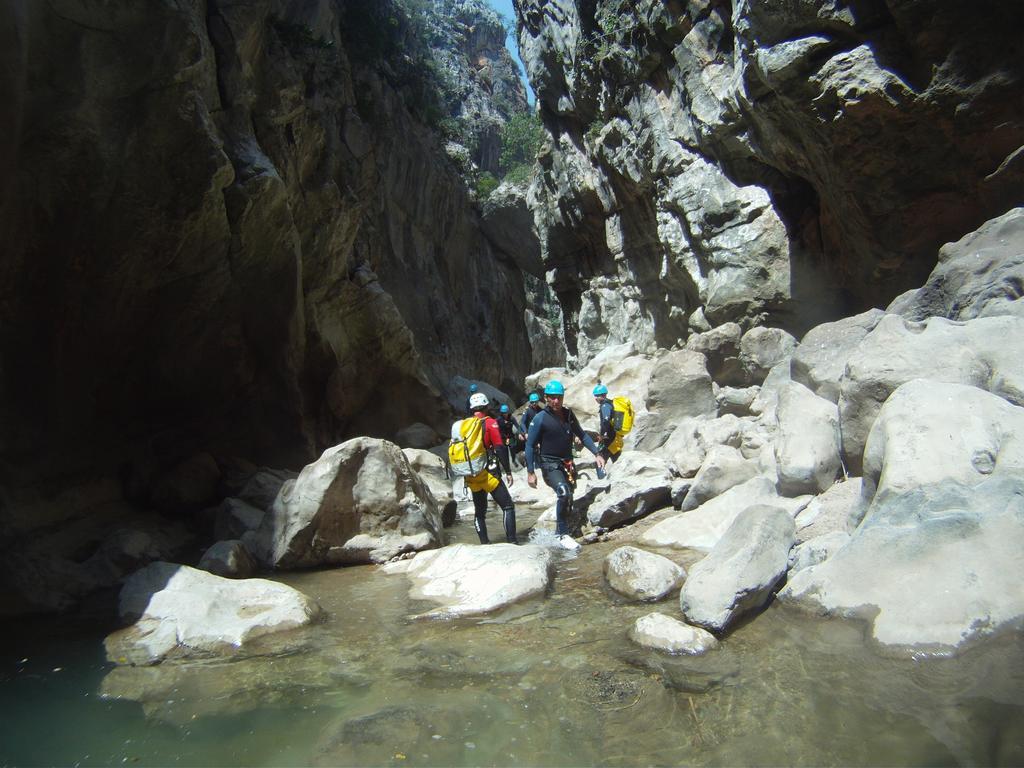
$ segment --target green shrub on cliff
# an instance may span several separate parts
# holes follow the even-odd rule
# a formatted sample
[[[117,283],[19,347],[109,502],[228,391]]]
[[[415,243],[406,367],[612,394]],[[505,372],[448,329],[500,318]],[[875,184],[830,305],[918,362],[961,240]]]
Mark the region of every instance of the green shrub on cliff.
[[[539,118],[535,113],[523,112],[512,116],[502,130],[502,147],[499,160],[500,165],[506,176],[520,166],[532,167],[543,141],[545,134]]]

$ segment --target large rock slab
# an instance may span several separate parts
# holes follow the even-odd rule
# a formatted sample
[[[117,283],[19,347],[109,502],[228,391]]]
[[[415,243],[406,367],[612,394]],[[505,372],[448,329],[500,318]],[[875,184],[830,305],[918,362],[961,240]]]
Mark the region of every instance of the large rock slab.
[[[625,450],[615,463],[610,466],[606,493],[589,493],[593,499],[586,507],[587,520],[591,525],[608,528],[638,519],[670,505],[673,474],[668,462],[657,456],[639,451]],[[580,485],[579,496],[582,505],[587,503],[587,491]],[[602,485],[602,481],[595,481],[592,487],[597,492]]]
[[[1024,318],[1006,316],[976,319],[961,323],[932,317],[923,324],[910,323],[895,315],[886,315],[864,339],[848,360],[846,373],[842,379],[839,405],[844,459],[851,474],[860,474],[863,451],[872,425],[886,399],[899,385],[916,378],[930,379],[936,382],[965,384],[992,392],[1018,405],[1024,404]]]
[[[976,486],[963,486],[951,481],[889,499],[873,508],[876,515],[904,521],[920,518],[915,524],[865,524],[852,535],[850,541],[822,563],[795,573],[778,596],[780,600],[817,614],[857,619],[868,623],[871,637],[879,644],[896,652],[944,654],[1010,626],[1019,626],[1024,616],[1024,601],[1019,582],[1019,557],[1024,545],[1024,484],[1017,478],[995,477]]]
[[[760,476],[732,488],[697,508],[665,519],[644,532],[640,538],[640,543],[646,546],[696,550],[708,552],[713,549],[738,516],[746,509],[757,506],[769,506],[781,509],[793,517],[810,502],[811,496],[788,498],[778,495],[773,480]]]
[[[717,415],[717,404],[712,385],[712,379],[708,372],[705,357],[700,353],[688,350],[676,350],[659,357],[651,373],[646,403],[646,407],[664,421],[676,421],[682,418]]]
[[[809,539],[839,531],[851,534],[863,518],[867,503],[862,502],[862,478],[850,478],[834,484],[823,493],[815,497],[795,518],[797,529],[797,542],[801,543]]]
[[[773,367],[790,359],[798,341],[786,331],[780,328],[770,328],[762,326],[756,326],[745,332],[740,341],[739,359],[747,384],[761,384]]]
[[[799,382],[818,395],[834,403],[839,403],[840,381],[845,371],[847,360],[867,334],[873,330],[885,313],[878,309],[872,309],[858,315],[819,325],[807,332],[794,352],[790,362],[790,373],[793,381]]]
[[[742,512],[707,556],[692,567],[680,593],[680,606],[686,621],[714,632],[721,632],[743,614],[761,607],[769,600],[774,589],[785,576],[788,564],[789,553],[795,541],[795,525],[791,516],[785,511],[775,507],[755,506]]]
[[[320,608],[314,601],[292,588],[263,579],[238,580],[223,578],[203,571],[172,563],[156,562],[138,571],[126,580],[119,597],[119,613],[122,618],[136,621],[130,628],[112,634],[106,641],[108,658],[118,663],[151,664],[167,659],[199,655],[231,655],[256,638],[309,624],[319,616]]]
[[[454,522],[457,512],[457,503],[454,496],[452,479],[448,475],[446,460],[436,453],[428,450],[411,448],[404,448],[403,452],[412,467],[426,483],[442,510],[442,523],[446,528]]]
[[[298,568],[332,564],[354,564],[386,561],[402,553],[439,546],[443,540],[441,515],[437,502],[425,482],[411,466],[399,447],[384,440],[361,437],[324,451],[320,459],[304,468],[297,479],[285,484],[256,534],[243,539],[261,563],[274,568]]]
[[[921,321],[933,316],[962,320],[1001,315],[1024,316],[1024,304],[1021,300],[1021,286],[1024,282],[1024,208],[1017,207],[988,222],[956,242],[946,244],[939,250],[938,263],[923,287],[902,296],[889,306],[888,312],[899,314],[909,320]]]
[[[652,602],[663,599],[681,585],[686,576],[685,570],[667,558],[635,547],[625,546],[616,549],[605,558],[603,565],[603,572],[610,587],[617,592],[633,600]]]
[[[871,433],[865,455],[864,499],[871,499],[866,515],[847,543],[824,562],[797,573],[783,591],[783,599],[817,612],[864,619],[870,623],[873,638],[883,645],[942,653],[1017,621],[1024,613],[1024,595],[1015,581],[1024,534],[1024,410],[975,387],[920,380],[904,384],[887,400]]]
[[[409,594],[414,598],[440,603],[440,607],[420,614],[424,617],[454,617],[486,614],[531,597],[542,596],[547,590],[555,573],[550,551],[540,546],[503,544],[481,545],[457,544],[433,551],[419,553],[412,559],[385,566],[388,573],[406,573],[414,582]]]
[[[779,490],[784,495],[816,494],[825,490],[833,484],[841,467],[838,409],[834,403],[818,396],[801,384],[789,381],[780,391],[776,414],[778,433],[774,446]]]
[[[643,647],[672,654],[701,655],[718,647],[719,643],[716,637],[702,628],[692,626],[661,613],[655,612],[637,619],[628,635],[632,641]]]
[[[681,505],[683,511],[694,509],[727,490],[760,474],[758,462],[754,459],[747,459],[738,448],[727,445],[713,445],[707,452],[688,492]]]

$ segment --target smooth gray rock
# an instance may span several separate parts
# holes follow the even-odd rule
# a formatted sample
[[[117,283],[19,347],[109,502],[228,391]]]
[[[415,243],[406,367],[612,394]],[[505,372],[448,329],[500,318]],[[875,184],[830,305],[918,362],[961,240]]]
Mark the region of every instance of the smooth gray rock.
[[[721,632],[745,613],[761,608],[771,597],[774,589],[785,576],[790,551],[795,541],[795,526],[792,518],[785,510],[759,505],[748,508],[739,515],[706,557],[691,567],[680,594],[680,606],[686,621],[714,632]]]
[[[716,637],[702,628],[692,626],[664,614],[655,612],[637,619],[628,634],[632,641],[643,647],[671,654],[701,655],[718,647],[719,643]]]
[[[836,483],[814,498],[795,518],[797,529],[797,542],[801,543],[809,539],[837,531],[851,533],[862,520],[867,505],[861,502],[862,478],[850,478]]]
[[[774,445],[779,491],[784,495],[816,494],[825,490],[833,484],[841,467],[838,410],[835,404],[816,395],[801,384],[790,382],[781,388],[776,411],[778,434]]]
[[[867,334],[873,330],[885,313],[878,309],[872,309],[860,314],[817,326],[808,331],[795,350],[791,360],[790,373],[793,380],[802,384],[819,396],[835,403],[839,403],[840,381],[845,371],[847,360]]]
[[[850,474],[861,473],[863,451],[870,430],[884,402],[895,389],[905,382],[918,378],[944,383],[966,384],[994,393],[1016,404],[1024,404],[1024,318],[1004,317],[980,318],[961,323],[933,317],[922,324],[910,323],[895,315],[886,315],[864,339],[848,360],[846,373],[842,379],[839,406],[844,459]]]
[[[245,543],[263,565],[276,568],[300,568],[320,565],[383,562],[402,553],[440,546],[443,541],[441,510],[425,482],[412,468],[400,449],[392,443],[372,438],[355,438],[325,451],[318,461],[306,466],[295,481],[286,482],[257,533],[244,536]]]
[[[721,538],[743,511],[751,507],[773,507],[783,510],[792,518],[809,503],[811,497],[806,496],[790,499],[778,495],[774,481],[760,475],[728,490],[695,509],[675,515],[659,522],[643,533],[639,540],[641,545],[653,547],[669,547],[677,549],[691,549],[708,552],[715,547]]]
[[[656,413],[662,420],[675,421],[682,418],[717,415],[717,405],[712,386],[712,381],[707,369],[706,360],[702,354],[688,350],[677,350],[665,354],[658,358],[651,372],[645,408]]]
[[[872,637],[882,645],[926,652],[945,652],[1019,621],[1024,612],[1024,597],[1014,581],[1024,531],[1024,409],[974,387],[920,380],[901,385],[883,406],[871,434],[865,454],[864,498],[871,501],[865,516],[847,544],[826,561],[794,575],[779,597],[814,612],[865,619],[871,624]]]
[[[307,625],[320,615],[320,608],[314,601],[292,588],[263,579],[228,579],[178,564],[157,561],[126,579],[119,598],[119,613],[122,618],[136,622],[131,627],[113,634],[106,639],[107,657],[116,663],[153,664],[168,658],[213,655],[234,655],[251,641],[262,636]]]
[[[603,571],[609,586],[617,592],[631,599],[648,602],[661,600],[680,587],[686,576],[685,569],[665,557],[630,546],[614,549],[603,561]]]
[[[593,526],[611,528],[640,518],[660,509],[670,506],[673,474],[667,461],[654,455],[632,450],[624,450],[620,457],[608,470],[608,489],[605,493],[596,495],[586,508],[587,521]],[[601,485],[601,481],[594,481],[595,489]]]
[[[850,534],[844,531],[838,530],[822,534],[799,543],[791,550],[788,567],[790,576],[808,567],[824,562],[850,541]]]
[[[214,535],[219,540],[240,539],[246,532],[258,530],[265,513],[264,509],[258,508],[238,498],[226,498],[216,509],[214,516]]]
[[[258,571],[257,564],[240,539],[219,541],[207,549],[200,560],[198,568],[218,576],[229,578],[241,579],[248,578]]]
[[[427,552],[421,552],[411,559],[384,566],[386,573],[406,573],[414,582],[409,594],[414,598],[440,603],[440,607],[421,613],[421,617],[447,618],[486,614],[528,598],[541,596],[547,591],[554,573],[552,558],[548,549],[535,545],[502,544],[474,545],[458,544]]]
[[[924,286],[901,297],[892,303],[887,310],[913,321],[921,321],[933,316],[961,320],[1002,315],[1024,316],[1024,304],[1021,300],[1021,286],[1024,282],[1024,208],[1017,207],[986,223],[977,230],[952,243],[948,243],[939,250],[938,263]]]
[[[727,445],[714,445],[708,450],[700,469],[695,476],[691,487],[681,506],[682,511],[694,509],[731,488],[745,482],[760,473],[757,461],[745,458],[739,450]]]
[[[753,402],[759,396],[761,386],[755,385],[747,387],[739,388],[725,386],[720,388],[716,395],[719,414],[750,415]]]
[[[739,360],[748,384],[760,385],[773,367],[790,359],[797,344],[796,339],[783,329],[755,326],[742,335],[740,342]]]

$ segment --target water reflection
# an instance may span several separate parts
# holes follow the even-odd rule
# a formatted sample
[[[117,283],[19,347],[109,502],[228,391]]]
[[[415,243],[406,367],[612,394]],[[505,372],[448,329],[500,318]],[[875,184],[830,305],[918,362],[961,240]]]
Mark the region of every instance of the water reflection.
[[[774,607],[732,633],[719,650],[699,658],[675,658],[634,647],[625,637],[631,623],[651,610],[678,611],[674,600],[654,606],[628,603],[605,587],[600,560],[622,541],[585,547],[577,556],[561,556],[552,593],[482,619],[413,621],[425,605],[409,600],[407,578],[364,567],[292,574],[281,579],[318,600],[328,614],[324,623],[301,630],[277,647],[270,640],[251,658],[111,669],[101,660],[101,638],[34,646],[29,665],[8,664],[0,690],[5,735],[0,740],[0,764],[271,765],[837,765],[1008,765],[1024,763],[1024,655],[1019,636],[1005,636],[955,658],[920,661],[882,657],[865,644],[863,629],[852,623],[819,621]],[[454,540],[473,541],[470,522],[457,524]]]

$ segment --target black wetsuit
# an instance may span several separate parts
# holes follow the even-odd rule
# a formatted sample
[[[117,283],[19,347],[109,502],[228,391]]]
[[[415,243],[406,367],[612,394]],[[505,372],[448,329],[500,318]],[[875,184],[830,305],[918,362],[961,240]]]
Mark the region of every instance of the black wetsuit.
[[[584,432],[575,415],[569,408],[562,406],[562,419],[547,406],[532,419],[526,442],[526,459],[528,472],[533,473],[539,464],[545,484],[556,491],[556,535],[568,534],[568,523],[572,512],[573,494],[576,479],[569,474],[575,469],[572,460],[572,447],[574,438],[578,438],[593,454],[598,455],[599,449],[590,437]]]

